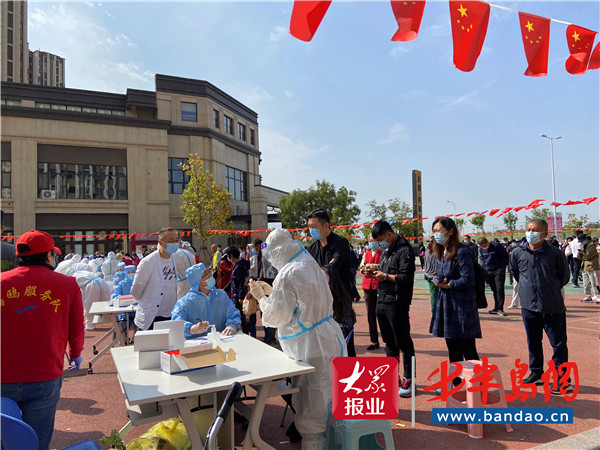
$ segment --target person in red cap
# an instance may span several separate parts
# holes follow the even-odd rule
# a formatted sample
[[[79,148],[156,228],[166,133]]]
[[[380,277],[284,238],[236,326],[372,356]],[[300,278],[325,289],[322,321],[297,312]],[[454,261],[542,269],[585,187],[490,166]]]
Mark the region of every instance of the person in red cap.
[[[54,272],[55,254],[61,254],[50,234],[35,229],[21,235],[16,241],[17,267],[0,274],[1,294],[1,312],[0,316],[2,348],[1,355],[1,396],[10,398],[18,404],[24,421],[34,429],[38,437],[40,449],[48,449],[53,432],[56,407],[60,395],[65,351],[68,342],[70,369],[79,369],[84,340],[84,319],[81,292],[74,278]]]

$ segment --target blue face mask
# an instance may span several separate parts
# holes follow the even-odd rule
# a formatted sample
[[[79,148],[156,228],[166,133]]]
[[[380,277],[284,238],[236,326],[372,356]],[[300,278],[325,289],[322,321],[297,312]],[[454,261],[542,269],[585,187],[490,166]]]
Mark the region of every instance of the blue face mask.
[[[435,237],[436,242],[440,245],[444,245],[446,242],[448,238],[447,237],[444,233],[435,233],[434,237]]]
[[[375,250],[374,251],[378,249],[379,245],[379,243],[377,242],[369,242],[369,246],[371,250]]]
[[[541,240],[540,233],[538,232],[532,232],[528,231],[525,233],[528,243],[534,245],[540,242]]]
[[[216,281],[214,278],[215,277],[211,277],[206,280],[206,285],[205,289],[210,290],[211,290],[215,287]]]
[[[310,228],[309,231],[312,238],[316,240],[320,240],[322,237],[322,235],[318,228]]]
[[[128,273],[127,276],[128,279],[132,281],[133,281],[135,277],[135,273]]]
[[[380,247],[383,249],[385,249],[389,248],[390,244],[391,243],[385,240],[383,240],[378,242]]]
[[[463,240],[463,243],[466,245],[470,244],[469,243],[469,241],[467,240]]]
[[[258,254],[258,252],[254,249],[252,249],[251,253],[253,254],[251,255],[255,255],[254,256]]]
[[[518,244],[514,243],[513,242],[512,247],[516,247],[517,245]]]
[[[174,254],[179,248],[179,244],[177,243],[168,243],[165,249],[166,252],[170,254]]]

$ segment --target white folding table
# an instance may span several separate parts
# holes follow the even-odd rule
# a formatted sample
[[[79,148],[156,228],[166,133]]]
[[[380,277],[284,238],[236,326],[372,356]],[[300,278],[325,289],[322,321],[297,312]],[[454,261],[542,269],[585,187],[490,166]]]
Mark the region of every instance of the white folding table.
[[[277,386],[285,378],[313,372],[315,368],[305,363],[293,360],[280,351],[248,335],[240,333],[231,338],[218,343],[226,353],[230,347],[236,351],[236,361],[178,374],[170,375],[158,369],[138,370],[138,356],[132,346],[115,348],[111,351],[130,418],[134,421],[134,415],[143,416],[144,410],[165,411],[160,417],[154,416],[155,422],[179,414],[186,427],[193,449],[202,448],[202,441],[191,412],[188,400],[212,395],[212,408],[209,412],[210,420],[216,416],[221,400],[233,382],[237,381],[244,386],[251,385],[257,389],[257,395],[251,413],[243,448],[250,449],[253,445],[261,449],[273,449],[259,436],[259,428],[266,401],[269,396],[278,395]],[[229,418],[222,428],[225,434],[220,441],[222,448],[233,448],[233,421]],[[296,388],[278,393],[297,392]]]
[[[119,323],[117,318],[119,314],[133,312],[137,310],[138,308],[137,304],[124,307],[109,306],[109,301],[105,302],[93,302],[90,308],[89,314],[97,315],[109,318],[112,328],[93,344],[93,352],[95,356],[89,361],[88,373],[93,373],[92,366],[100,357],[119,342],[123,345],[128,345],[128,319],[125,333],[123,331]],[[101,342],[110,337],[111,336],[114,338],[101,350],[97,350],[97,347]]]

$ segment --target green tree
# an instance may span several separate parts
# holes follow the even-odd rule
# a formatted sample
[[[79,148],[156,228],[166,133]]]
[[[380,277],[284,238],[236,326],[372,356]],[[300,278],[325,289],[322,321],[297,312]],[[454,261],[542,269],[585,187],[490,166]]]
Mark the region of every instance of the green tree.
[[[486,215],[475,215],[470,221],[473,226],[475,226],[479,233],[484,233],[484,224],[486,219]]]
[[[506,227],[508,231],[512,231],[516,230],[517,221],[518,219],[517,214],[516,214],[512,212],[508,212],[503,216],[503,220]]]
[[[181,208],[184,213],[183,221],[192,226],[194,235],[200,240],[200,259],[208,255],[208,250],[205,245],[206,241],[212,234],[208,230],[226,229],[231,227],[231,223],[228,223],[231,213],[230,202],[231,194],[224,186],[217,184],[212,173],[205,169],[203,160],[196,154],[189,154],[188,162],[179,164],[189,178],[188,186],[182,193],[183,204]]]
[[[408,203],[397,198],[393,198],[384,203],[379,205],[374,199],[368,202],[367,206],[369,209],[369,216],[371,220],[388,220],[400,235],[404,235],[410,237],[417,236],[419,229],[419,222],[410,222],[402,224],[407,219],[412,220],[413,216],[412,209]]]
[[[454,220],[458,229],[461,233],[461,234],[463,233],[463,229],[465,222],[465,220],[460,218],[456,219],[456,218],[452,220]]]
[[[563,226],[566,228],[581,228],[588,227],[588,220],[589,220],[587,215],[582,215],[578,217],[573,213],[569,214],[568,215],[568,220],[566,224]]]
[[[297,189],[291,192],[288,196],[281,199],[279,206],[281,211],[280,216],[282,220],[282,226],[285,228],[298,228],[305,227],[307,223],[306,217],[310,211],[319,208],[325,209],[329,214],[332,225],[339,225],[352,224],[357,221],[361,211],[355,202],[356,198],[356,192],[348,189],[343,186],[338,189],[330,182],[317,180],[315,185],[306,190]]]
[[[547,219],[550,215],[550,212],[548,208],[539,208],[531,210],[531,216],[527,215],[525,217],[527,223],[534,219],[541,219],[547,221]]]

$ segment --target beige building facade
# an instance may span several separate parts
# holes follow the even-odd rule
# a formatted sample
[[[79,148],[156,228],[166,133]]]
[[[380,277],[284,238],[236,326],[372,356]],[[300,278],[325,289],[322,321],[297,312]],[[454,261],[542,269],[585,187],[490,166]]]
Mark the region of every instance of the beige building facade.
[[[245,230],[268,227],[268,211],[277,208],[279,199],[287,193],[261,185],[258,116],[254,111],[208,82],[156,74],[156,91],[127,90],[125,95],[110,93],[9,83],[1,83],[2,117],[2,208],[5,212],[7,230],[17,235],[34,228],[46,230],[55,236],[86,235],[94,238],[61,238],[58,242],[68,250],[90,251],[132,247],[129,238],[116,242],[113,235],[153,233],[168,224],[186,232],[191,229],[183,220],[181,193],[186,186],[185,174],[178,165],[191,154],[198,153],[217,180],[232,193],[231,218],[235,229]],[[222,238],[222,245],[230,243],[227,238]]]

